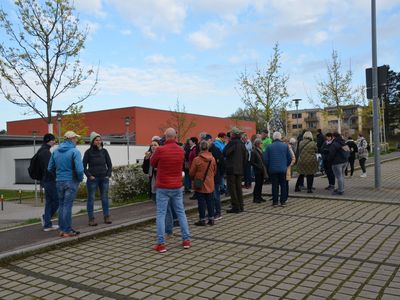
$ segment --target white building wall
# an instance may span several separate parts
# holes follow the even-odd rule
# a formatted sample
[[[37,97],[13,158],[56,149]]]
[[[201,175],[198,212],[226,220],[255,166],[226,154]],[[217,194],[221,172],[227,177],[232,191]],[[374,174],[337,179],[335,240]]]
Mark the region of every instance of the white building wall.
[[[15,184],[15,159],[30,159],[34,153],[33,146],[17,146],[15,147],[10,147],[0,148],[0,189],[11,189],[34,190],[34,184]],[[106,145],[105,147],[108,151],[112,160],[113,166],[127,165],[127,145]],[[148,146],[129,146],[130,165],[137,162],[141,162],[144,156],[144,153],[148,150]],[[88,149],[89,145],[78,145],[77,148],[81,153],[83,159],[84,152]],[[39,144],[36,148],[36,152],[41,145]],[[52,150],[56,149],[56,145]]]

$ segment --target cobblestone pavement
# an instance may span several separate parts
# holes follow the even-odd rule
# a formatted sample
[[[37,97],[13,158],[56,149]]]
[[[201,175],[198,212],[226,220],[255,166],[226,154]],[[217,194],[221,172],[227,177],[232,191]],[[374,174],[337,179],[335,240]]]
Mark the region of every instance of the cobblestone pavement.
[[[292,198],[286,208],[272,208],[269,202],[255,205],[247,198],[244,214],[227,215],[214,226],[200,227],[191,226],[193,247],[184,250],[180,245],[179,232],[168,244],[168,252],[160,254],[151,249],[155,239],[155,224],[149,224],[125,231],[61,248],[13,262],[0,268],[0,299],[73,299],[299,299],[305,298],[312,299],[398,299],[400,294],[400,206],[395,204],[351,201],[344,200]],[[189,218],[191,225],[197,219],[197,214],[191,214]]]
[[[344,199],[368,201],[377,202],[400,203],[400,158],[389,162],[383,163],[381,169],[381,189],[377,190],[374,187],[375,180],[374,171],[374,165],[367,167],[368,178],[360,178],[360,170],[355,170],[353,177],[345,177],[345,192],[343,196],[339,196]],[[290,182],[290,194],[303,197],[312,197],[337,198],[337,196],[332,196],[330,191],[326,191],[325,189],[328,185],[328,181],[326,177],[322,176],[323,177],[316,177],[314,181],[314,186],[316,189],[313,194],[308,194],[304,191],[297,193],[293,192],[297,178],[293,178]],[[271,185],[267,185],[262,188],[265,193],[271,193]]]

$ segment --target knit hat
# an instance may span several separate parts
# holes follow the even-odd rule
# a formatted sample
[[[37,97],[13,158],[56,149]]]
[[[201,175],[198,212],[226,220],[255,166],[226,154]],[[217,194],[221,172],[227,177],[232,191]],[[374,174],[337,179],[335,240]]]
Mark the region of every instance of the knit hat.
[[[219,132],[221,133],[218,133],[218,138],[225,138],[226,136],[227,135],[223,132]]]
[[[48,133],[44,135],[43,139],[43,143],[46,144],[51,141],[54,141],[55,140],[55,136],[53,134],[49,133]]]
[[[94,140],[98,137],[101,137],[101,135],[93,131],[92,133],[91,131],[90,138],[90,144],[92,144]]]

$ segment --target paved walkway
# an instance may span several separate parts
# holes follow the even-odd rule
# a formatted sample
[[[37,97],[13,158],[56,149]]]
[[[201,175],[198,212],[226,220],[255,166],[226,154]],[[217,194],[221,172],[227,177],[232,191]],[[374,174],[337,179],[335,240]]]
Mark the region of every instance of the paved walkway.
[[[168,251],[162,255],[150,249],[155,241],[154,206],[150,202],[118,208],[113,211],[115,221],[110,227],[102,224],[95,228],[86,227],[86,216],[74,217],[74,223],[83,233],[81,237],[72,239],[61,239],[50,233],[40,232],[40,226],[36,225],[0,232],[0,257],[4,258],[0,273],[0,299],[58,299],[62,298],[91,299],[321,299],[398,299],[400,294],[400,215],[399,174],[400,160],[382,164],[383,183],[390,179],[390,183],[378,193],[369,187],[373,186],[372,169],[368,170],[370,176],[366,179],[355,177],[346,181],[346,196],[339,199],[328,196],[322,188],[326,185],[326,178],[316,178],[316,194],[297,193],[290,199],[287,208],[272,208],[269,203],[255,204],[246,198],[245,212],[237,215],[226,215],[213,227],[198,227],[191,225],[193,248],[184,250],[180,245],[179,231],[175,231],[176,236],[168,242]],[[8,262],[6,258],[27,251],[32,255]],[[188,214],[190,224],[197,220],[197,213],[193,212]],[[188,200],[184,205],[188,208],[194,208],[197,202]],[[112,232],[104,235],[112,227]]]

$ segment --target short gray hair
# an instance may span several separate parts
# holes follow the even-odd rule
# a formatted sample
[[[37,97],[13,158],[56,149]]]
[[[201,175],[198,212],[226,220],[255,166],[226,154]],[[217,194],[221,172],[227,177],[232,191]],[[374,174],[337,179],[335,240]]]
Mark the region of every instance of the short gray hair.
[[[209,149],[209,144],[206,140],[202,140],[199,144],[200,151],[204,151]]]
[[[262,144],[262,140],[260,138],[256,138],[254,141],[254,145],[256,146]]]
[[[175,139],[177,134],[175,129],[173,128],[168,128],[167,130],[166,128],[165,135],[165,136],[167,140],[170,139]]]
[[[280,132],[274,132],[273,135],[273,140],[281,140],[282,138],[282,136]]]
[[[311,131],[306,131],[303,135],[303,139],[306,139],[313,140],[313,136]]]

